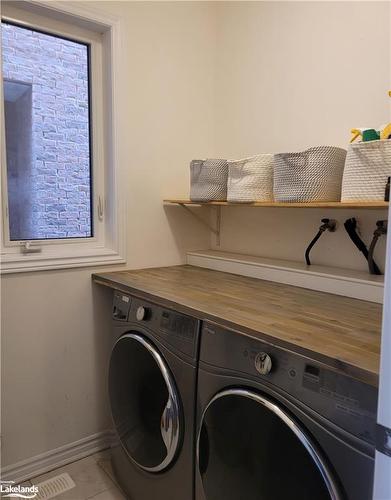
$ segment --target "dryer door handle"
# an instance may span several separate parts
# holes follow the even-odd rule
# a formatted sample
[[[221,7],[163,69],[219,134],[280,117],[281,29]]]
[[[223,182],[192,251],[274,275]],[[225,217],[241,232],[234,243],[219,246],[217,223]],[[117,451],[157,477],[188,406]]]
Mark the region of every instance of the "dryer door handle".
[[[161,435],[167,451],[167,456],[166,460],[173,460],[177,447],[179,427],[179,419],[178,408],[170,396],[162,414],[161,419],[160,428],[161,426]]]

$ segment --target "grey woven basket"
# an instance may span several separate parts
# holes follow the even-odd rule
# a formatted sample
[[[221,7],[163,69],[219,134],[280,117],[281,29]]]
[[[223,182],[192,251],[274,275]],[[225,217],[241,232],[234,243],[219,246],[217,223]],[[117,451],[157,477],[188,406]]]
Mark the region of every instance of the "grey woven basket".
[[[225,201],[227,198],[228,164],[226,159],[207,159],[205,160],[193,160],[190,164],[190,199],[193,201],[207,202],[208,201]]]
[[[282,153],[274,155],[274,198],[276,202],[301,202],[340,201],[342,180],[343,173],[346,154],[346,150],[337,147],[327,146],[320,146],[307,149],[303,152],[291,153]]]
[[[391,140],[377,140],[375,141],[361,142],[355,143],[350,145],[348,150],[342,184],[342,201],[346,202],[363,201],[380,201],[384,200],[385,190],[387,179],[391,174]]]
[[[273,200],[273,174],[274,154],[261,154],[253,157],[240,160],[229,161],[228,184],[227,200],[230,202],[251,202],[260,201],[267,202]]]

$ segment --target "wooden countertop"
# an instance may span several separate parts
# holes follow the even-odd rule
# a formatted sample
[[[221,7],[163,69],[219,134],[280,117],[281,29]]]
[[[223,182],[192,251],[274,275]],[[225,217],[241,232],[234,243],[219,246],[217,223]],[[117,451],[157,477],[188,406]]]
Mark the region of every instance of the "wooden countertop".
[[[306,289],[192,266],[186,265],[168,267],[94,274],[93,281],[120,290],[196,317],[238,330],[252,337],[266,340],[309,356],[336,370],[373,385],[377,385],[379,372],[382,305],[378,304]]]

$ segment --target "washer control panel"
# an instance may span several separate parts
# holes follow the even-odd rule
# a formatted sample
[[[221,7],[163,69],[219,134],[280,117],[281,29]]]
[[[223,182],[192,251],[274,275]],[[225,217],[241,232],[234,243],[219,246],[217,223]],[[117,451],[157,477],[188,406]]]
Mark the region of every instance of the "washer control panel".
[[[112,316],[114,325],[134,330],[140,329],[141,334],[144,330],[160,338],[164,342],[195,360],[197,356],[200,328],[200,321],[191,317],[132,296],[119,291],[115,289],[113,299]]]
[[[176,313],[177,312],[166,310],[162,310],[160,318],[160,329],[166,332],[174,334],[180,337],[186,341],[192,341],[196,333],[194,329],[194,319],[190,317]]]
[[[377,392],[376,388],[333,370],[322,364],[305,356],[245,335],[210,324],[204,323],[202,330],[200,356],[200,368],[209,365],[223,369],[233,375],[264,383],[282,391],[292,398],[300,401],[337,425],[371,444],[375,443],[375,431],[377,404]]]

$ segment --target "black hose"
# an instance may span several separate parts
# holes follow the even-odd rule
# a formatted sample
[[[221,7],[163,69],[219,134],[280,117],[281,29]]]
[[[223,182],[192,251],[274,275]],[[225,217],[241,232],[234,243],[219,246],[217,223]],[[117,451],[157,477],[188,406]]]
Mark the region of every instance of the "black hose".
[[[311,265],[311,262],[309,257],[310,253],[311,250],[318,240],[322,234],[325,230],[326,229],[321,228],[313,239],[308,246],[305,253],[305,257],[307,265]]]
[[[367,248],[365,244],[361,239],[356,230],[357,226],[357,222],[355,218],[350,218],[345,221],[344,225],[345,229],[349,236],[352,241],[358,249],[364,256],[368,262],[369,257],[369,253]],[[372,269],[371,274],[381,275],[382,274],[376,263],[373,258],[373,252],[371,257],[372,263],[371,262]]]
[[[368,253],[368,264],[369,270],[371,274],[383,274],[379,270],[375,268],[374,257],[373,259],[374,252],[377,242],[381,235],[387,235],[387,220],[378,220],[376,223],[376,228],[373,234],[373,238],[370,245]]]
[[[368,257],[368,265],[370,274],[380,275],[382,274],[377,267],[374,261],[373,256],[375,247],[380,236],[380,234],[376,233],[375,233],[372,240],[369,248]],[[375,269],[375,265],[376,267],[378,269]]]
[[[355,218],[350,218],[352,219],[347,219],[344,224],[345,229],[353,242],[360,252],[362,252],[365,258],[368,259],[368,251],[365,244],[361,239],[357,233],[356,230],[357,226],[357,222]]]
[[[321,220],[322,224],[319,228],[318,232],[308,246],[305,253],[305,258],[307,265],[311,265],[311,262],[309,257],[310,253],[311,250],[322,234],[324,232],[327,230],[331,231],[331,232],[335,231],[336,227],[336,221],[333,219],[324,218],[322,219]]]

